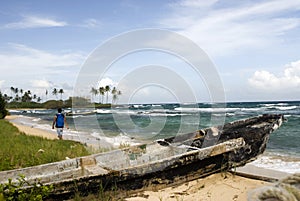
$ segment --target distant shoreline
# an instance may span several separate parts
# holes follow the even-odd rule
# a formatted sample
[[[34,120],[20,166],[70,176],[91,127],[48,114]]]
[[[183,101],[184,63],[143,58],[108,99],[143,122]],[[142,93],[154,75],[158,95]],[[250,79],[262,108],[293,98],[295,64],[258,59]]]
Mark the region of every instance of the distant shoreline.
[[[48,110],[45,108],[8,108],[8,110]]]

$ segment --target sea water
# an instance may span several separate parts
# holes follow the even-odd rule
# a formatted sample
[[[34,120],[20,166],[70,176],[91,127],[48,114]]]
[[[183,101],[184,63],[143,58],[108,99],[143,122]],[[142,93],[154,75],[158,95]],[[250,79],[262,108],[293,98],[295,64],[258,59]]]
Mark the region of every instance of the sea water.
[[[238,102],[222,104],[198,103],[200,104],[153,104],[119,105],[115,107],[107,109],[93,109],[89,108],[65,109],[65,112],[72,112],[72,116],[67,116],[67,120],[71,130],[64,130],[64,138],[90,144],[102,146],[107,145],[117,147],[121,144],[136,144],[149,142],[155,140],[174,136],[204,128],[236,120],[243,119],[263,114],[283,114],[286,120],[280,128],[271,134],[266,150],[263,155],[251,163],[256,166],[282,171],[290,173],[300,172],[300,101],[286,102],[282,101],[280,102]],[[56,110],[10,110],[12,114],[24,116],[18,121],[29,126],[50,130],[51,126]]]

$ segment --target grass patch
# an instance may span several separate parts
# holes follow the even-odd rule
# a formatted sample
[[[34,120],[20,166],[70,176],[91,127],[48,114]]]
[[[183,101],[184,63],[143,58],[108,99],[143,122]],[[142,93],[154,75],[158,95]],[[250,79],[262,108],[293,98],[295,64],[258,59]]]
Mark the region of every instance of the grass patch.
[[[0,171],[8,170],[27,167],[43,164],[64,160],[67,157],[72,158],[89,155],[89,153],[85,147],[81,143],[67,140],[51,140],[35,136],[30,136],[20,132],[20,131],[9,122],[5,120],[0,120],[0,137],[1,141],[0,152]]]

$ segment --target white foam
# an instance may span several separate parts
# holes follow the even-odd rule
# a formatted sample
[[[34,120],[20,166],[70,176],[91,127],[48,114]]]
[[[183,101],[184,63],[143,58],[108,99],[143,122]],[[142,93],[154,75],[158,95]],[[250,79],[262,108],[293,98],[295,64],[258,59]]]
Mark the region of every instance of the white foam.
[[[149,111],[147,112],[141,112],[136,114],[141,115],[151,116],[158,117],[163,116],[161,117],[174,116],[183,116],[187,114],[173,113],[169,113],[157,112],[153,112]]]
[[[241,108],[241,111],[260,111],[264,108]]]
[[[266,104],[258,104],[262,106],[269,107],[282,106],[286,106],[289,104],[287,103],[270,103]]]
[[[109,137],[98,134],[100,133],[94,132],[90,134],[91,135],[101,141],[111,145],[116,148],[123,144],[127,145],[131,145],[131,146],[140,144],[140,143],[135,141],[132,137],[125,135],[121,133],[117,136],[113,137]]]
[[[34,118],[36,119],[32,119],[32,121],[37,122],[41,120],[41,118]]]
[[[158,104],[152,104],[152,107],[162,107],[162,105]]]
[[[281,110],[292,110],[297,108],[297,106],[282,106],[280,107],[275,107],[276,109]]]
[[[108,114],[113,112],[110,110],[100,109],[95,110],[96,113],[103,114]]]
[[[207,112],[211,113],[216,112],[232,112],[239,111],[242,109],[240,108],[189,108],[179,107],[174,109],[175,111],[188,112]]]
[[[18,110],[14,110],[11,109],[7,110],[11,113],[21,113],[23,111]]]
[[[267,156],[263,155],[265,156],[260,156],[258,159],[250,163],[258,167],[261,167],[267,169],[275,170],[283,172],[291,173],[292,174],[296,173],[300,173],[300,160],[297,160],[297,159],[293,161],[291,160],[285,160],[278,157],[274,158],[274,157]]]

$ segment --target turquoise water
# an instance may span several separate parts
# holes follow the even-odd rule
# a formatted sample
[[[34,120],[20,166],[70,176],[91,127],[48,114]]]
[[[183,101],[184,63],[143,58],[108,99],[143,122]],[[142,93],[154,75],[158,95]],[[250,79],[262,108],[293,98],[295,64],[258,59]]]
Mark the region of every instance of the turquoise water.
[[[73,110],[75,114],[66,118],[72,130],[65,133],[66,138],[81,141],[95,143],[109,143],[116,146],[122,143],[133,144],[143,142],[152,141],[157,139],[175,136],[181,133],[193,132],[195,130],[236,120],[251,117],[262,114],[269,113],[284,114],[286,120],[278,130],[271,134],[265,154],[259,160],[255,162],[255,165],[279,170],[283,169],[288,172],[297,172],[300,168],[300,102],[281,102],[248,102],[220,104],[209,104],[205,103],[193,104],[159,104],[123,105],[110,109],[103,109],[93,110],[84,108]],[[48,130],[56,110],[43,110],[45,111],[32,110],[21,114],[27,117],[31,117],[31,120],[25,119],[23,123],[32,125],[46,129]],[[19,114],[23,111],[11,111],[12,114]],[[82,113],[94,111],[95,113],[87,115]],[[71,112],[70,108],[64,112]]]

